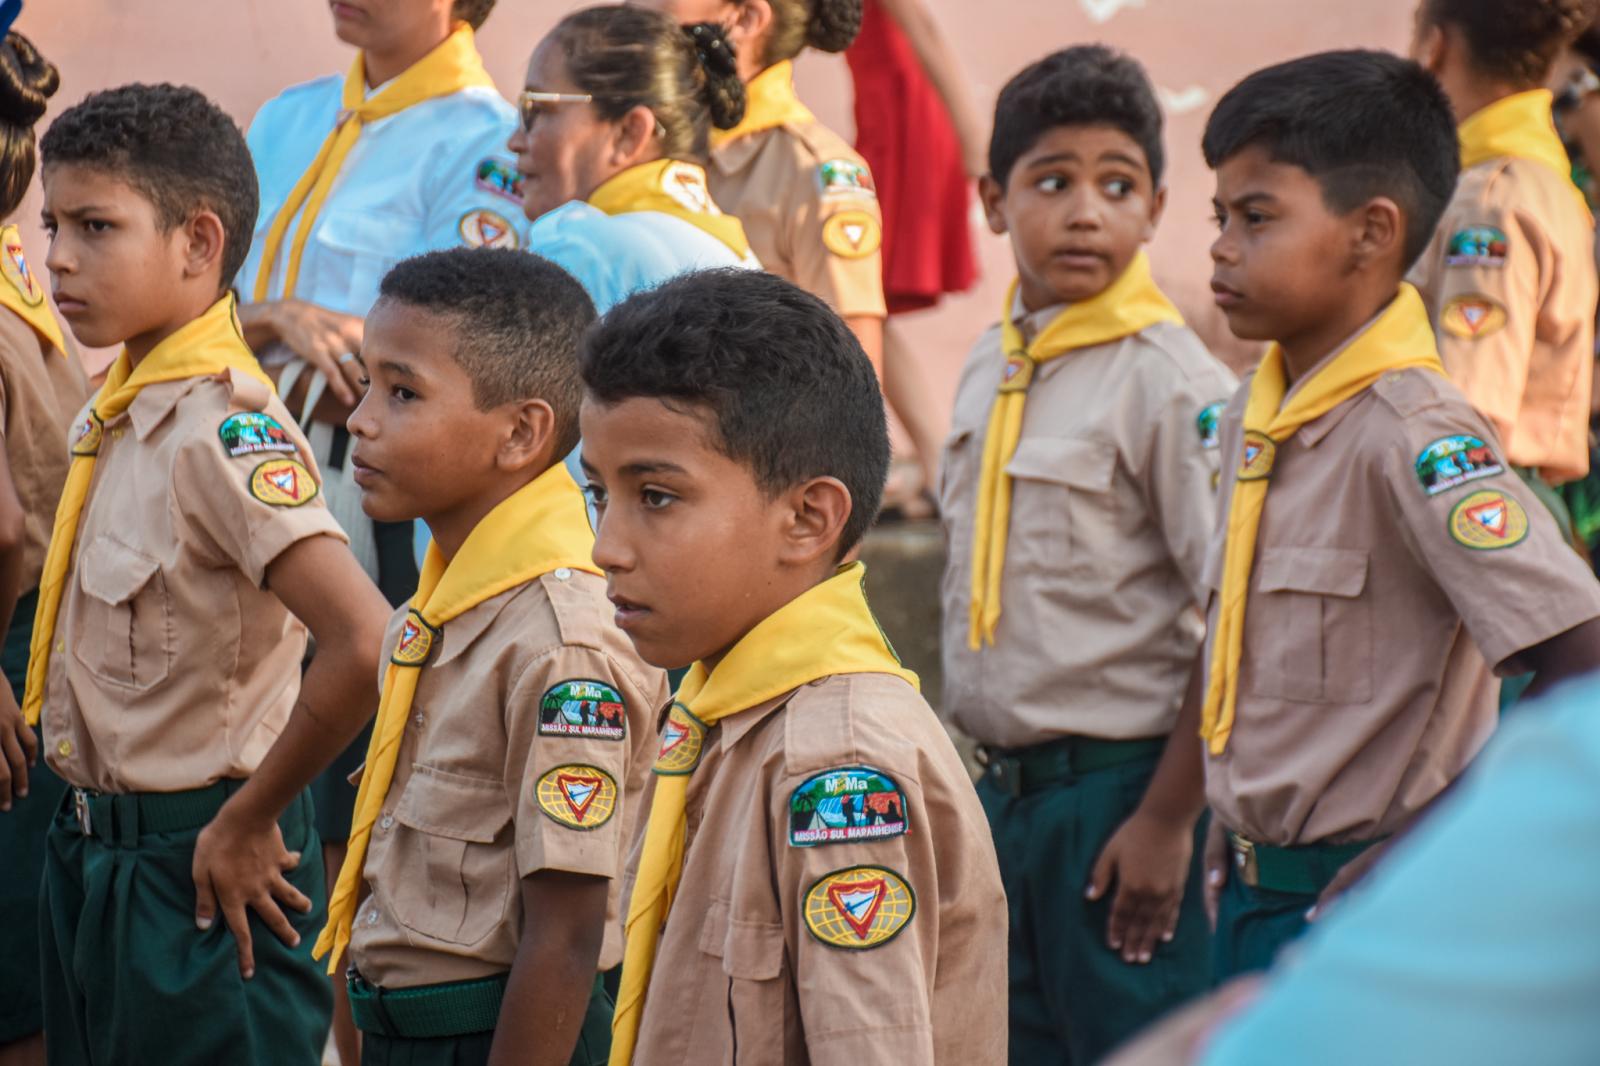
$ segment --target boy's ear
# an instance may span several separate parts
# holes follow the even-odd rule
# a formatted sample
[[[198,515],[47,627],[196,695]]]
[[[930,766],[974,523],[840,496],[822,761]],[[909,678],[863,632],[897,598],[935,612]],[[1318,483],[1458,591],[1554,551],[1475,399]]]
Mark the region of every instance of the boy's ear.
[[[1003,210],[1003,204],[1005,196],[1005,189],[991,174],[984,174],[978,181],[978,192],[988,224],[992,232],[1001,236],[1008,232],[1007,220]]]
[[[1155,188],[1151,198],[1151,207],[1147,223],[1142,238],[1143,242],[1148,243],[1153,240],[1168,201],[1168,189],[1163,185]]]
[[[226,230],[218,215],[212,211],[202,208],[181,227],[181,251],[184,261],[185,277],[202,277],[214,268],[220,273],[220,265],[226,245]]]
[[[817,477],[795,486],[781,497],[789,509],[785,524],[783,545],[780,551],[780,561],[793,566],[808,566],[825,557],[830,561],[838,554],[837,550],[842,531],[852,512],[853,502],[849,489],[835,477]]]
[[[554,455],[555,416],[551,405],[543,399],[530,398],[515,402],[509,406],[511,419],[508,432],[501,442],[496,459],[497,466],[503,471],[512,472],[522,471],[535,466],[545,466],[564,457]]]
[[[1395,201],[1386,197],[1375,197],[1357,210],[1354,216],[1356,227],[1352,253],[1360,266],[1392,259],[1397,263],[1402,259],[1406,234],[1404,214]]]

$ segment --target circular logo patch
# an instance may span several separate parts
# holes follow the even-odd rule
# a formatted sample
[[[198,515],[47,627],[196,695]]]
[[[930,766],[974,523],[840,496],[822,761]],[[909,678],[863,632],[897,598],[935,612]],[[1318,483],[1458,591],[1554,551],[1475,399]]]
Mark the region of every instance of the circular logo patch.
[[[1446,332],[1459,338],[1474,340],[1496,333],[1506,325],[1507,317],[1505,309],[1497,302],[1487,296],[1473,294],[1457,297],[1447,302],[1441,313],[1441,324]]]
[[[854,866],[827,874],[811,886],[804,899],[803,914],[806,927],[821,943],[841,949],[862,950],[878,947],[893,939],[911,921],[915,908],[914,895],[908,883],[898,874],[886,868],[874,866]]]
[[[557,822],[571,828],[588,831],[599,828],[612,818],[617,805],[617,789],[614,779],[604,771],[588,764],[569,764],[554,768],[539,778],[536,787],[536,799],[542,811]]]
[[[1468,495],[1454,507],[1449,516],[1449,533],[1453,540],[1467,548],[1475,550],[1493,550],[1511,547],[1525,539],[1529,528],[1528,515],[1517,501],[1498,490],[1482,490]]]
[[[403,623],[391,661],[400,666],[419,666],[427,660],[439,631],[428,625],[414,609],[410,609]]]
[[[517,234],[512,224],[496,212],[485,209],[475,209],[464,214],[459,221],[458,228],[463,243],[469,247],[480,247],[516,249],[519,245]]]
[[[72,440],[69,450],[73,456],[92,456],[97,454],[103,438],[103,422],[91,411],[86,412],[84,419],[74,426]]]
[[[44,302],[45,296],[43,289],[31,271],[25,259],[23,247],[15,227],[7,227],[3,237],[3,253],[0,257],[0,272],[17,291],[28,306],[37,306]]]
[[[258,465],[252,473],[249,485],[250,494],[262,502],[274,506],[295,507],[305,504],[317,496],[319,489],[318,483],[307,468],[297,460],[285,458],[268,460]]]
[[[1248,430],[1244,436],[1238,480],[1247,481],[1266,479],[1270,476],[1275,460],[1275,442],[1268,436],[1258,431]]]
[[[877,252],[881,245],[882,234],[880,222],[870,212],[859,210],[846,210],[834,214],[827,219],[823,228],[823,243],[828,250],[839,257],[849,259],[863,258]]]
[[[667,720],[662,731],[662,743],[653,770],[657,775],[671,776],[689,774],[696,768],[702,754],[707,727],[680,703],[674,701],[670,708]]]

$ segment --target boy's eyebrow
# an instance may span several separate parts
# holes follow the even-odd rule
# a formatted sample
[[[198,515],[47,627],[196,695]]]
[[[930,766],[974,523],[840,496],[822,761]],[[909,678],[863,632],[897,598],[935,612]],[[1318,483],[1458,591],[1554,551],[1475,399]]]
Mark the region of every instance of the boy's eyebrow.
[[[1114,150],[1103,154],[1098,158],[1098,163],[1117,162],[1136,169],[1144,165],[1125,152]]]
[[[58,206],[51,210],[47,209],[40,211],[43,217],[55,215],[74,217],[86,214],[95,214],[108,213],[112,211],[111,207],[92,203],[87,204]]]
[[[385,358],[378,361],[377,365],[389,373],[399,377],[414,379],[418,377],[414,369],[409,365],[399,361]]]
[[[1075,151],[1067,150],[1027,160],[1025,167],[1030,168],[1064,162],[1080,162],[1080,157]]]
[[[688,474],[683,467],[665,460],[648,460],[625,464],[620,469],[621,473],[629,475],[639,475],[669,473]]]
[[[1237,208],[1246,207],[1259,202],[1271,203],[1275,202],[1275,198],[1270,192],[1260,190],[1247,192],[1232,199],[1226,206]],[[1224,206],[1223,201],[1213,196],[1212,201],[1213,206],[1219,208]]]

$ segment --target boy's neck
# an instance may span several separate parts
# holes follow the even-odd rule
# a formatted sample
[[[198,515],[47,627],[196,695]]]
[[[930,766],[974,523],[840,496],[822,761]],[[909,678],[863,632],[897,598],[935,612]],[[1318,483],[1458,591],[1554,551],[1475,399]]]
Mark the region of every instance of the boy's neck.
[[[447,26],[443,35],[423,41],[407,42],[387,50],[367,50],[363,52],[366,85],[369,90],[385,83],[400,75],[425,57],[448,38],[451,28]]]
[[[701,660],[709,674],[714,671],[732,649],[750,633],[755,627],[799,597],[834,576],[838,566],[829,565],[819,572],[809,567],[804,574],[796,574],[791,578],[786,578],[774,586],[771,606],[750,626],[725,647]]]
[[[180,308],[162,325],[125,340],[123,346],[129,357],[131,367],[136,369],[151,352],[164,341],[206,313],[221,297],[216,295],[205,296],[198,293],[180,299]]]
[[[551,464],[537,465],[532,470],[517,471],[496,479],[468,500],[445,512],[419,516],[426,524],[438,549],[448,563],[460,550],[472,532],[494,508],[538,478],[550,468]]]
[[[1363,294],[1360,298],[1348,301],[1342,306],[1348,309],[1296,337],[1278,341],[1283,354],[1286,376],[1291,384],[1300,380],[1333,352],[1347,343],[1395,299],[1399,287],[1397,282],[1390,290]]]

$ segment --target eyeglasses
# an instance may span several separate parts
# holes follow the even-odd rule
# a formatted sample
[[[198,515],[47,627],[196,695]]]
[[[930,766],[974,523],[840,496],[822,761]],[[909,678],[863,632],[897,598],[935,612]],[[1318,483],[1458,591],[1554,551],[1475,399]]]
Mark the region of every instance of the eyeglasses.
[[[530,131],[541,104],[591,103],[595,98],[589,94],[577,94],[524,90],[518,97],[518,109],[523,131]]]

